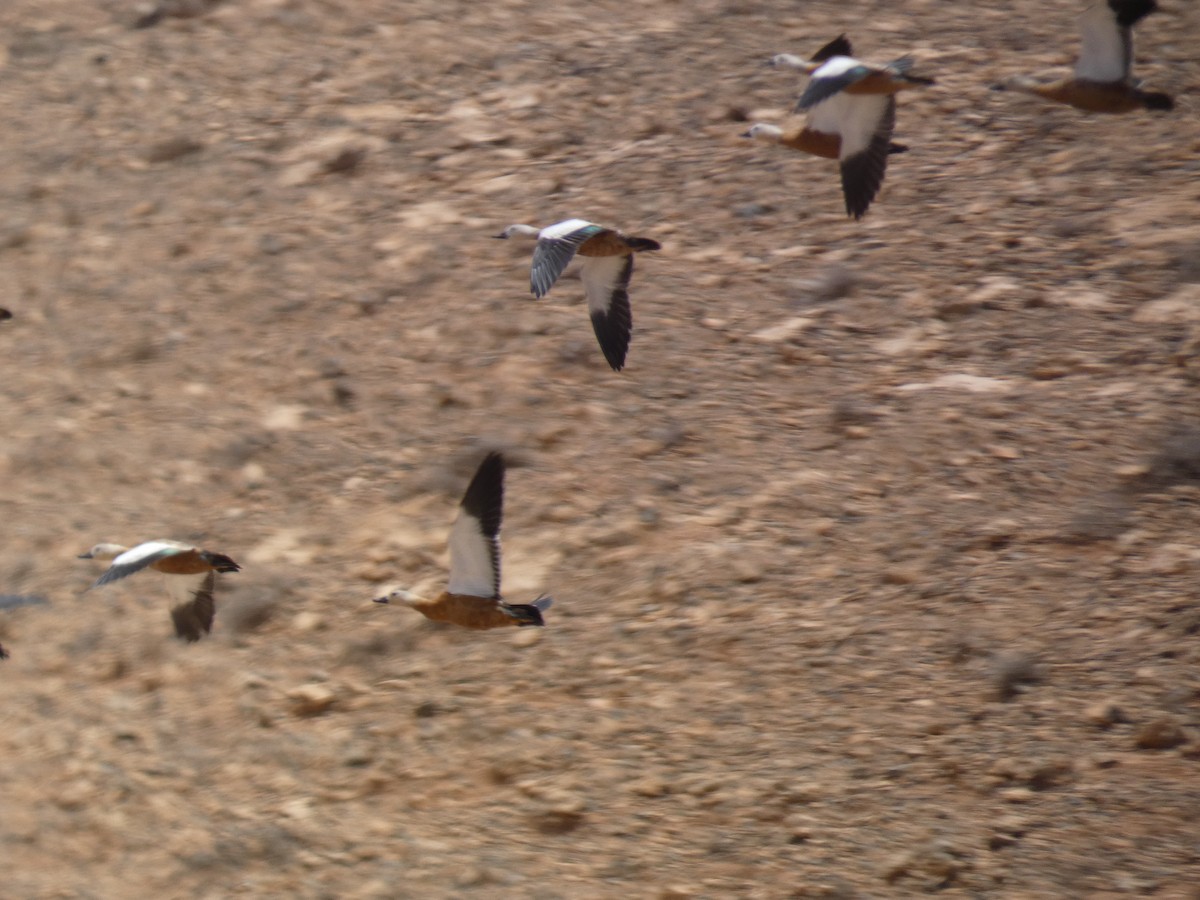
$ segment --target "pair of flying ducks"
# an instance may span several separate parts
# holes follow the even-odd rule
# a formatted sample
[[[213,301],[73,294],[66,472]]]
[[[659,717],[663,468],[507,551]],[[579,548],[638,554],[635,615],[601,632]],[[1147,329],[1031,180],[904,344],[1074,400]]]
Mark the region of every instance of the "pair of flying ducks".
[[[451,564],[447,589],[431,600],[399,589],[375,601],[379,603],[402,602],[431,619],[479,630],[510,626],[544,626],[543,611],[551,607],[552,599],[544,594],[528,604],[509,604],[500,597],[500,537],[506,464],[502,454],[493,451],[483,458],[463,497],[449,539]],[[175,603],[170,610],[177,637],[192,643],[211,632],[215,613],[214,592],[217,574],[239,572],[241,567],[228,556],[176,541],[154,540],[130,548],[110,543],[99,543],[79,558],[111,561],[111,565],[92,587],[100,587],[148,568],[166,575],[166,585]]]
[[[932,79],[911,75],[912,58],[906,56],[885,65],[871,65],[853,58],[850,42],[842,34],[807,60],[784,53],[771,58],[770,64],[804,71],[810,80],[796,107],[809,114],[802,126],[787,129],[756,122],[744,136],[766,140],[821,157],[838,159],[847,213],[856,219],[862,218],[882,186],[889,155],[907,151],[906,147],[891,140],[895,124],[895,94],[902,90],[932,84]],[[1024,92],[1090,112],[1123,113],[1141,109],[1164,111],[1173,109],[1173,99],[1167,94],[1143,90],[1131,72],[1133,57],[1132,26],[1158,8],[1154,0],[1107,0],[1088,8],[1081,16],[1082,48],[1072,77],[1046,83],[1018,75],[992,87]]]

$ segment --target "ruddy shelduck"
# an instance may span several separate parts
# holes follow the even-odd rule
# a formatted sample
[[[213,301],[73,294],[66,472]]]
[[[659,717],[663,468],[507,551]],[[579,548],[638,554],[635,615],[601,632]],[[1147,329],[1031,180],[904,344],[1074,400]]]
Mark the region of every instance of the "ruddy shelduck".
[[[111,560],[111,565],[92,587],[100,587],[149,567],[166,575],[166,586],[176,604],[170,609],[176,635],[187,642],[195,642],[211,631],[215,613],[214,593],[216,573],[240,572],[240,566],[229,557],[173,540],[152,540],[129,549],[119,544],[99,543],[78,558],[84,559]]]
[[[632,274],[634,252],[661,250],[659,242],[647,238],[626,236],[617,230],[580,219],[571,219],[540,229],[522,224],[512,224],[494,237],[504,239],[518,236],[536,239],[531,271],[531,292],[539,299],[547,293],[576,254],[585,258],[580,271],[594,333],[606,360],[614,371],[620,371],[624,366],[632,334],[632,316],[628,288]]]
[[[1108,0],[1087,8],[1079,18],[1082,40],[1082,47],[1071,78],[1045,83],[1021,76],[1015,76],[993,86],[995,90],[1012,90],[1032,94],[1054,102],[1063,103],[1084,111],[1115,114],[1139,110],[1168,111],[1174,108],[1173,98],[1167,93],[1144,91],[1131,73],[1134,54],[1132,29],[1134,25],[1157,8],[1156,0]]]
[[[839,161],[847,213],[858,220],[865,214],[880,188],[886,171],[888,155],[906,151],[907,147],[890,141],[895,121],[895,97],[890,94],[854,94],[835,92],[811,107],[806,123],[801,127],[786,129],[764,123],[755,123],[743,136],[770,141],[799,151]],[[811,73],[818,72],[830,59],[850,59],[851,46],[843,34],[822,48],[807,62],[788,55],[775,56],[771,62],[775,65],[786,65]]]
[[[450,623],[473,629],[488,629],[511,626],[544,626],[542,612],[551,606],[552,598],[543,594],[529,604],[508,604],[500,598],[500,549],[499,536],[503,507],[505,460],[499,452],[489,452],[481,462],[464,495],[449,537],[450,573],[446,589],[435,599],[421,598],[405,590],[396,590],[374,601],[378,603],[402,602],[434,621]]]

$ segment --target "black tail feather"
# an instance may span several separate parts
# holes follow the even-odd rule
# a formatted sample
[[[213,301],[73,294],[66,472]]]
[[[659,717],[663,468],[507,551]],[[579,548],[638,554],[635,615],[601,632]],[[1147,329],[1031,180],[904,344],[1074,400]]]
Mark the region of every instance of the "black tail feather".
[[[661,244],[655,240],[639,237],[626,237],[626,244],[630,249],[638,252],[645,251],[656,251],[661,249]]]
[[[516,620],[519,627],[534,626],[542,627],[546,624],[542,615],[542,611],[549,608],[554,601],[551,597],[543,595],[530,604],[505,604],[505,611]]]
[[[229,557],[223,554],[213,553],[205,551],[202,556],[217,572],[224,573],[238,572],[241,568],[238,564]]]

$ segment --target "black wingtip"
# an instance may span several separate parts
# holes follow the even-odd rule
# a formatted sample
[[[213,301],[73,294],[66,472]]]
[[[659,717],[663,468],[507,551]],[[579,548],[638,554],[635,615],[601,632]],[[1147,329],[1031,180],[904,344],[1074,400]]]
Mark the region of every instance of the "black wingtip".
[[[1144,17],[1158,10],[1156,0],[1108,0],[1109,7],[1113,12],[1119,27],[1124,28],[1131,28]]]
[[[466,513],[479,521],[483,534],[488,537],[495,537],[499,532],[502,520],[504,481],[506,465],[504,457],[499,451],[494,450],[487,453],[479,465],[462,499],[461,506]]]
[[[202,555],[205,560],[212,566],[214,570],[220,573],[231,573],[241,571],[241,566],[229,557],[223,554],[212,553],[206,551]]]
[[[627,291],[619,290],[613,295],[608,314],[597,312],[591,313],[591,320],[598,343],[607,362],[614,371],[619,372],[624,368],[632,333],[632,320]]]
[[[9,658],[9,653],[0,645],[0,660]]]
[[[211,596],[203,595],[197,597],[193,602],[176,607],[170,611],[176,636],[187,643],[195,643],[211,632],[215,610]]]
[[[810,62],[824,62],[836,56],[852,57],[852,47],[847,37],[844,33],[829,42],[810,57]]]
[[[0,308],[0,321],[8,320],[13,318],[13,314],[8,310],[4,308]]]

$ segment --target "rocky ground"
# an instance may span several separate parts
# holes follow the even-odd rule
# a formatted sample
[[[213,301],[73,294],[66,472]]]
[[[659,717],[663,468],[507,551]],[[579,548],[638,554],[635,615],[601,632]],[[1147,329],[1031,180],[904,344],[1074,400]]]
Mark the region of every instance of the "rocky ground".
[[[1200,214],[1200,8],[1173,0],[1139,27],[1137,73],[1180,99],[1174,114],[1104,118],[986,89],[1001,76],[1071,64],[1077,4],[707,0],[591,3],[243,0],[133,29],[148,7],[115,0],[11,0],[0,7],[0,304],[15,313],[0,329],[5,375],[0,400],[0,593],[45,599],[0,612],[3,891],[8,897],[661,897],[1200,897]],[[782,121],[800,85],[761,63],[776,51],[809,52],[843,30],[870,59],[913,53],[938,86],[902,98],[896,135],[913,149],[893,159],[882,194],[861,224],[845,217],[834,163],[739,139],[747,120]],[[445,573],[445,535],[470,469],[488,446],[510,453],[504,583],[514,601],[554,593],[547,629],[468,634],[369,601],[393,585],[435,590]],[[664,243],[639,259],[632,291],[636,333],[624,373],[604,365],[571,273],[541,302],[527,295],[529,248],[487,239],[513,220],[544,224],[583,215]],[[74,557],[97,540],[189,539],[237,558],[244,571],[222,579],[213,637],[190,647],[171,639],[165,592],[152,572],[88,594],[99,568]]]

